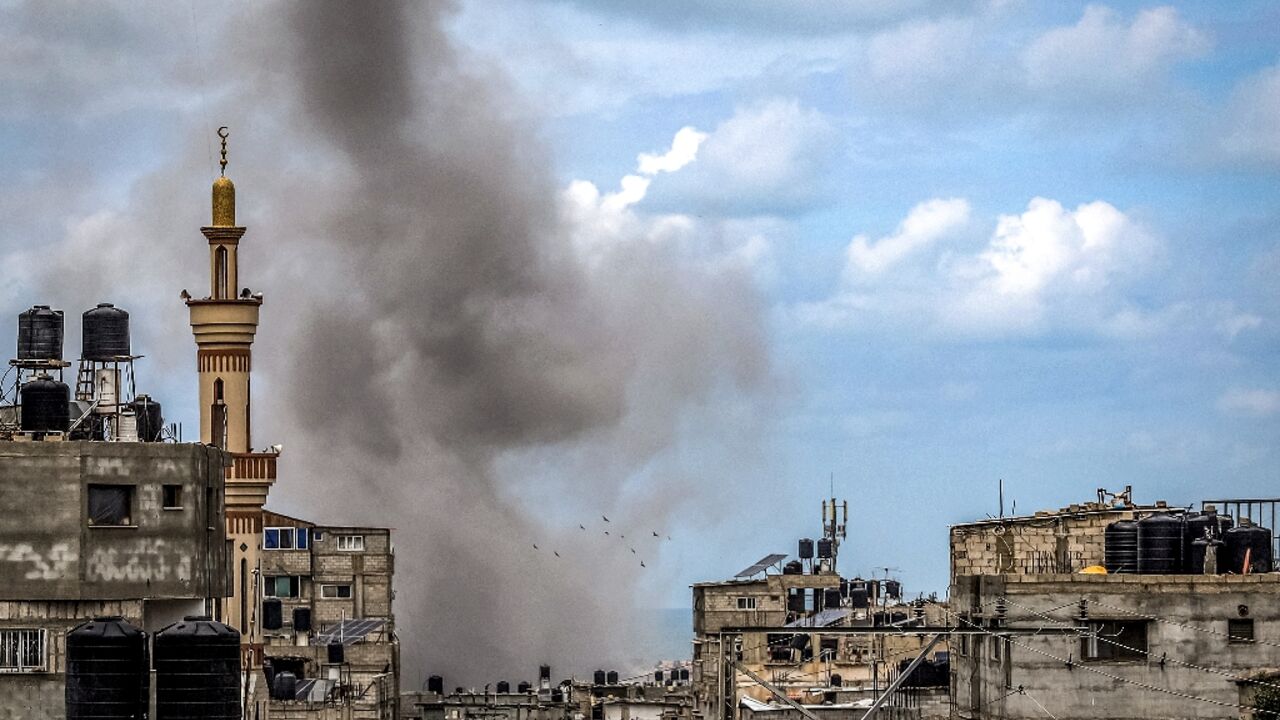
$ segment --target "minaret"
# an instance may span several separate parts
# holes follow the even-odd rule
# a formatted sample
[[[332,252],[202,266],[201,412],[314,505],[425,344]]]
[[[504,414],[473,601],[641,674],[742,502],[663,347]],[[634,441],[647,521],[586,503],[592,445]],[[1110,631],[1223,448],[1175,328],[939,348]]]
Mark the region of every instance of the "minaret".
[[[212,225],[200,228],[209,245],[210,295],[199,300],[182,293],[190,313],[190,321],[197,348],[201,442],[227,450],[231,464],[226,473],[225,509],[227,534],[234,571],[233,594],[220,619],[240,629],[244,644],[252,648],[261,641],[261,621],[257,607],[263,507],[276,476],[277,451],[253,452],[251,442],[251,397],[250,388],[251,350],[257,328],[262,297],[238,286],[238,245],[247,228],[235,224],[235,186],[225,174],[227,162],[227,128],[217,131],[222,140],[221,173],[212,186]],[[256,652],[247,657],[252,666],[261,660]]]

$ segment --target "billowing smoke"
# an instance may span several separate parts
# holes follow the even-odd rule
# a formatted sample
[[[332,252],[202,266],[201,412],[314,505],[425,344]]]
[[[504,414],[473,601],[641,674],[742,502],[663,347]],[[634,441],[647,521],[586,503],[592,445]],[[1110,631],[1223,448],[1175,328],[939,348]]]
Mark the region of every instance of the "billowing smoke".
[[[747,272],[648,237],[643,226],[602,231],[569,212],[534,129],[520,126],[501,82],[468,65],[441,30],[441,8],[411,4],[303,3],[288,5],[282,18],[284,59],[271,82],[290,89],[284,126],[300,131],[327,165],[307,194],[272,204],[318,235],[289,243],[301,263],[292,291],[305,297],[287,353],[273,354],[290,402],[287,497],[334,517],[395,527],[399,551],[397,587],[408,686],[429,669],[470,681],[531,675],[537,661],[557,663],[565,672],[633,660],[640,635],[654,630],[635,609],[653,603],[671,506],[690,497],[689,477],[663,455],[692,416],[713,415],[720,397],[754,393],[767,376],[759,302]],[[603,536],[601,515],[608,514],[614,533]],[[313,271],[309,258],[325,256]]]
[[[644,635],[656,631],[637,609],[665,604],[678,573],[670,565],[673,512],[694,503],[708,521],[728,482],[756,462],[758,426],[770,383],[762,304],[749,271],[715,233],[693,221],[648,219],[614,197],[565,190],[530,118],[538,117],[499,77],[449,41],[444,4],[309,2],[247,7],[220,27],[177,15],[138,37],[164,38],[171,29],[183,50],[165,89],[196,101],[180,158],[164,159],[117,206],[75,222],[43,277],[55,302],[72,310],[108,298],[134,309],[139,343],[155,368],[194,371],[178,289],[204,294],[205,245],[196,228],[207,222],[208,135],[219,123],[231,126],[231,175],[239,189],[242,283],[267,295],[255,355],[254,444],[285,443],[281,480],[272,492],[271,508],[328,523],[392,526],[397,548],[395,605],[408,689],[429,672],[445,673],[450,684],[532,678],[539,661],[557,665],[557,676],[598,666],[622,669],[644,659]],[[100,256],[132,283],[127,288],[86,266],[82,258]],[[64,191],[87,208],[103,199]]]

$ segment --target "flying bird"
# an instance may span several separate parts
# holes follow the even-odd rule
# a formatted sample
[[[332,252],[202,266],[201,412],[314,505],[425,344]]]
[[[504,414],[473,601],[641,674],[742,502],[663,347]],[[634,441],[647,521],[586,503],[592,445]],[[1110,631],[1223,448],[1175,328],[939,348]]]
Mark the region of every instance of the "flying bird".
[[[553,553],[557,558],[561,557],[558,552],[553,550]]]
[[[607,517],[607,516],[602,515],[603,520],[606,522],[610,522],[610,521]]]
[[[652,535],[656,538],[660,537],[658,532],[654,531],[653,531]]]
[[[581,524],[579,526],[581,530],[585,530],[585,526]]]
[[[642,568],[646,567],[644,562],[642,561],[641,560],[640,565]]]
[[[538,549],[539,549],[537,545],[536,544],[532,544],[533,549],[537,550]]]
[[[187,290],[183,289],[180,294],[181,299],[186,300],[190,300],[191,296]]]
[[[621,535],[620,536],[621,539],[625,539],[625,535],[623,534]]]
[[[633,553],[631,554],[636,554],[636,552],[634,548],[630,548],[630,551]]]
[[[609,531],[605,530],[604,533],[606,536],[610,535]]]

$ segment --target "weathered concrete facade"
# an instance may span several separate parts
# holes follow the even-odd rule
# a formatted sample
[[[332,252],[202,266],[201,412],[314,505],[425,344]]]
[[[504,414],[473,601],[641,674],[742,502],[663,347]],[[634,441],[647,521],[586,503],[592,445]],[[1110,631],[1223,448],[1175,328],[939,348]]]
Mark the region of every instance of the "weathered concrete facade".
[[[66,631],[95,616],[118,615],[152,632],[188,614],[219,614],[227,588],[226,546],[222,529],[225,454],[215,448],[184,444],[79,442],[0,442],[0,611],[0,645],[19,637],[34,664],[0,672],[0,718],[62,718]],[[118,524],[93,524],[90,514],[91,495],[106,487],[124,501]]]
[[[953,588],[952,605],[960,614],[960,625],[990,631],[958,641],[952,651],[953,685],[957,716],[967,718],[1045,718],[1036,701],[1059,718],[1124,720],[1130,718],[1245,718],[1252,691],[1245,680],[1268,677],[1280,671],[1280,573],[1244,576],[1051,574],[1045,575],[960,576]],[[1080,626],[1082,633],[1002,634],[1002,630]],[[1248,621],[1252,641],[1243,640],[1232,622]],[[1101,634],[1102,640],[1089,640],[1090,632]],[[1020,685],[1026,692],[1009,692]]]
[[[264,597],[281,602],[282,627],[262,630],[265,657],[277,668],[287,668],[301,679],[337,680],[328,692],[329,700],[288,702],[273,700],[268,703],[272,718],[284,713],[291,717],[322,718],[335,705],[342,705],[351,719],[390,720],[396,717],[399,692],[399,642],[396,636],[393,609],[394,550],[389,528],[320,525],[266,510],[264,514],[261,561]],[[381,620],[376,630],[358,639],[344,641],[344,664],[329,663],[326,641],[342,621]],[[304,630],[294,627],[295,612],[301,608],[310,611],[311,629]],[[257,678],[259,701],[266,703],[265,678]]]

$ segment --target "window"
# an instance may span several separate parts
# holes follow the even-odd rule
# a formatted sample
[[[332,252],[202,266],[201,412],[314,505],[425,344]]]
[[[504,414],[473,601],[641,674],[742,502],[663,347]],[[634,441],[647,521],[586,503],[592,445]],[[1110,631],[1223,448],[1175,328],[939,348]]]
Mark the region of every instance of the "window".
[[[321,597],[327,599],[348,599],[352,597],[352,588],[350,584],[332,584],[328,585],[321,585]]]
[[[0,634],[0,672],[36,672],[45,670],[45,632],[40,629],[1,629]]]
[[[737,597],[737,608],[740,610],[756,610],[756,597]]]
[[[364,536],[360,535],[337,535],[337,549],[341,551],[363,551],[365,548]]]
[[[278,527],[280,528],[264,528],[263,549],[277,550],[308,549],[308,528],[300,528]]]
[[[1228,622],[1228,641],[1231,643],[1254,643],[1254,623],[1253,619],[1230,619]]]
[[[264,579],[264,588],[263,593],[266,597],[289,598],[295,598],[299,597],[300,580],[297,576],[266,576]]]
[[[314,528],[311,532],[312,539],[317,542],[323,541],[323,531]]]
[[[175,485],[167,484],[163,486],[163,509],[182,509],[182,485]]]
[[[133,486],[123,485],[89,485],[88,492],[87,520],[89,525],[98,526],[131,526],[131,514]]]
[[[228,252],[225,246],[219,246],[215,253],[216,277],[216,292],[215,297],[220,299],[228,297]]]
[[[1089,634],[1082,637],[1081,657],[1090,661],[1123,661],[1144,659],[1148,651],[1147,620],[1112,620],[1110,621],[1098,621],[1089,623]]]

